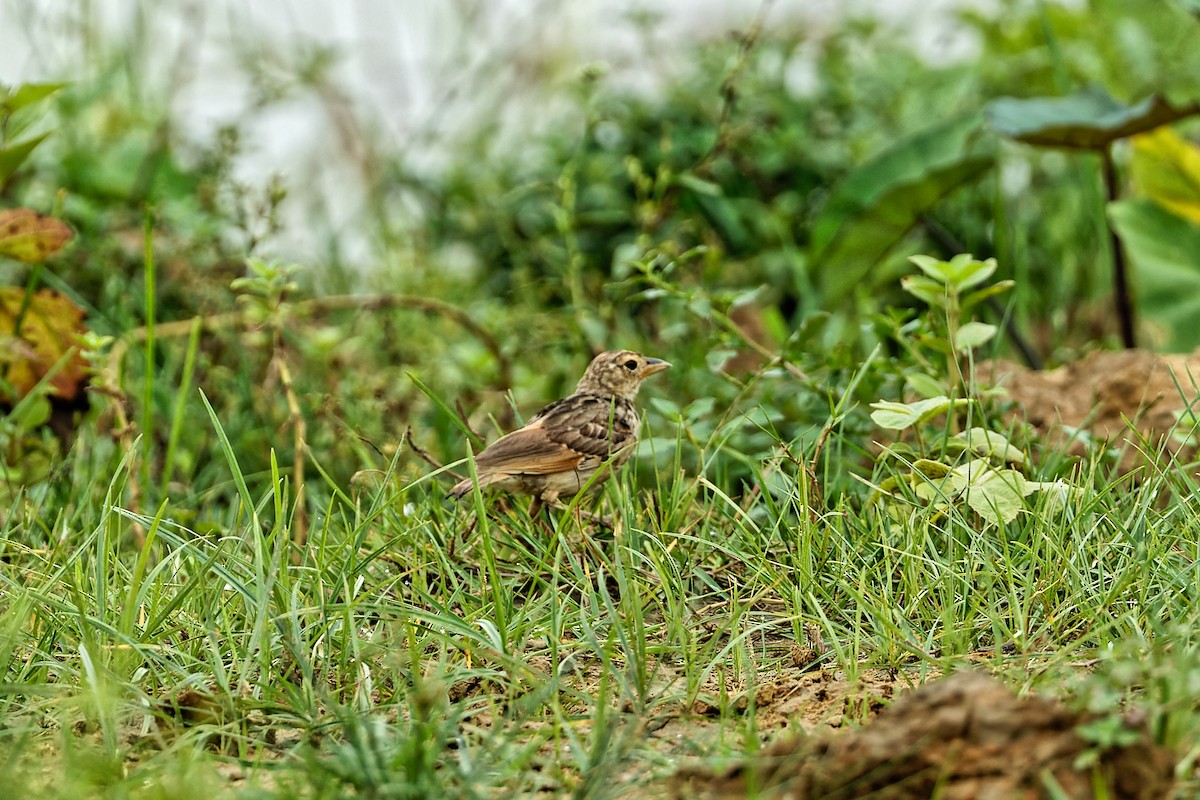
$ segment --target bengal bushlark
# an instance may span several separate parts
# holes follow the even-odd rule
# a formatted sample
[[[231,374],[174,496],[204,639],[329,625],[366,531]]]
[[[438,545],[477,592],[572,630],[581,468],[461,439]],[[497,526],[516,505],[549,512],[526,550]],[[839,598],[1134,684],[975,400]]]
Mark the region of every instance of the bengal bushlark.
[[[474,457],[478,485],[534,496],[535,506],[556,504],[560,497],[576,495],[600,469],[604,471],[591,485],[599,486],[629,459],[638,439],[640,419],[633,402],[644,379],[671,366],[668,362],[626,350],[603,352],[590,363],[573,394],[542,409],[522,428],[501,437]],[[466,478],[451,489],[452,496],[460,498],[472,489],[472,480]]]

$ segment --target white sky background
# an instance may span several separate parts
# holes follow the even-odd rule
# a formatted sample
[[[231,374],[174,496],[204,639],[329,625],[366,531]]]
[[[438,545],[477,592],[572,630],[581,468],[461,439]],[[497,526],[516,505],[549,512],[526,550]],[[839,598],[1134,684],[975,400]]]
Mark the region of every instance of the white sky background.
[[[537,123],[537,105],[513,100],[535,75],[552,83],[575,80],[585,65],[603,64],[611,79],[651,89],[686,56],[681,43],[747,29],[763,7],[758,0],[293,0],[0,0],[0,82],[88,79],[87,70],[99,62],[81,31],[92,31],[92,46],[144,53],[146,61],[132,67],[145,86],[179,85],[173,101],[176,118],[189,135],[204,140],[222,123],[239,121],[247,132],[247,150],[237,166],[241,179],[259,185],[279,172],[289,187],[288,233],[280,254],[297,259],[317,244],[304,235],[306,215],[323,214],[326,229],[346,231],[362,206],[354,165],[327,154],[347,151],[329,104],[308,91],[263,112],[247,112],[254,93],[244,61],[295,63],[302,48],[332,47],[337,57],[330,84],[342,91],[372,135],[381,135],[414,164],[430,166],[451,155],[438,144],[495,110]],[[955,29],[952,8],[984,0],[776,0],[767,6],[766,24],[799,18],[818,36],[848,13],[869,13],[900,23],[931,52],[961,53],[973,45]],[[647,11],[659,18],[648,38],[628,18]],[[367,243],[359,241],[347,255],[352,261],[370,259]],[[144,46],[128,48],[130,39]]]

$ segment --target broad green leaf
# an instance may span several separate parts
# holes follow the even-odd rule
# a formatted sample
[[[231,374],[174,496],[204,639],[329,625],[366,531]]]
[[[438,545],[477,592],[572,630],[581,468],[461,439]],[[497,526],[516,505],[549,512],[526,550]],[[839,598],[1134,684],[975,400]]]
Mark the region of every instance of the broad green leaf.
[[[979,114],[970,114],[909,137],[852,171],[836,186],[813,225],[811,251],[814,269],[827,300],[836,301],[848,294],[919,221],[922,215],[953,190],[976,179],[993,167],[994,155],[973,153],[971,146],[981,131]]]
[[[881,499],[883,495],[891,495],[900,485],[901,481],[897,476],[891,475],[880,482],[876,488],[876,492],[872,496],[871,503]],[[869,485],[869,482],[859,476],[855,475],[853,477]]]
[[[1026,481],[1027,494],[1038,491],[1043,499],[1040,508],[1050,513],[1056,513],[1063,510],[1070,504],[1076,504],[1084,501],[1088,495],[1086,491],[1080,487],[1069,484],[1061,480],[1056,481],[1042,482]]]
[[[1017,98],[999,98],[989,103],[986,109],[988,122],[997,133],[1024,143],[1048,147],[1102,150],[1114,141],[1147,131],[1197,113],[1200,109],[1193,103],[1177,107],[1156,94],[1128,107],[1120,103],[1103,90],[1093,88],[1063,97]]]
[[[920,254],[910,256],[908,260],[922,270],[928,277],[941,284],[945,285],[950,283],[950,275],[948,271],[949,263],[928,255]]]
[[[7,257],[26,263],[41,263],[62,248],[73,235],[71,229],[61,220],[26,209],[8,209],[0,212],[0,257]]]
[[[41,101],[68,85],[64,83],[25,83],[0,93],[0,109],[10,114]]]
[[[994,258],[980,261],[973,258],[971,254],[958,254],[948,261],[942,261],[927,255],[914,255],[909,257],[909,261],[915,264],[932,280],[960,291],[982,283],[995,272],[997,264]]]
[[[995,470],[982,461],[974,461],[959,468],[967,477],[966,498],[968,506],[991,524],[996,525],[1014,520],[1024,508],[1024,498],[1027,494],[1024,476],[1019,471],[1008,469]]]
[[[961,407],[970,403],[968,399],[952,400],[944,395],[908,403],[902,403],[890,401],[881,401],[870,404],[874,410],[871,415],[872,420],[881,427],[896,430],[902,430],[946,412],[953,408]]]
[[[737,350],[730,348],[714,348],[706,353],[705,360],[710,371],[716,372],[720,372],[728,361],[738,354]]]
[[[1200,345],[1200,284],[1200,227],[1168,211],[1150,200],[1136,199],[1119,201],[1108,206],[1108,215],[1133,263],[1133,287],[1139,311],[1144,318],[1167,328],[1170,333],[1166,348],[1175,351],[1190,351]]]
[[[937,479],[942,478],[951,473],[952,469],[949,465],[944,464],[941,462],[929,459],[919,459],[913,462],[912,468],[914,472],[928,479]]]
[[[969,254],[960,254],[953,257],[949,262],[952,285],[961,292],[982,283],[993,275],[997,267],[997,262],[993,257],[982,261],[975,259]]]
[[[1027,492],[1023,475],[1015,470],[993,468],[986,460],[977,459],[955,467],[941,482],[925,482],[914,487],[915,493],[927,501],[948,504],[965,500],[968,506],[990,524],[997,525],[1002,521],[1007,522],[1015,518],[1025,508],[1023,499]]]
[[[715,405],[715,399],[711,397],[703,397],[688,404],[682,411],[682,416],[691,423],[710,415]]]
[[[905,375],[905,381],[909,389],[926,399],[936,397],[945,393],[945,388],[940,381],[924,373],[914,373]]]
[[[43,134],[24,140],[0,149],[0,187],[15,172],[31,153],[49,134],[44,132]]]
[[[923,500],[944,505],[949,505],[965,500],[968,506],[990,524],[995,525],[1014,520],[1025,507],[1023,498],[1030,493],[1023,475],[1019,471],[1008,469],[995,469],[986,460],[977,459],[955,467],[939,480],[919,480],[913,486],[914,493]]]
[[[57,83],[28,83],[12,88],[0,84],[0,119],[4,119],[3,132],[5,141],[9,143],[28,138],[24,134],[45,116],[46,106],[38,105],[67,84]]]
[[[921,457],[917,450],[907,442],[900,441],[896,441],[883,448],[880,457],[881,459],[885,457],[893,459],[900,462],[909,463],[914,462]]]
[[[15,424],[20,430],[33,431],[45,424],[50,419],[52,412],[52,407],[48,399],[44,396],[36,396],[23,403],[18,403],[14,409],[8,416],[7,421]]]
[[[981,427],[973,427],[956,435],[951,440],[961,442],[965,448],[980,457],[996,459],[1004,463],[1023,465],[1026,461],[1025,454],[1018,448],[1010,444],[1007,438],[1001,434]]]
[[[649,402],[651,406],[659,413],[668,418],[673,420],[677,420],[681,419],[681,409],[675,402],[669,399],[660,397],[652,397]]]
[[[945,307],[947,300],[947,292],[944,284],[932,278],[920,275],[908,275],[901,278],[901,287],[906,291],[931,306],[938,307]]]
[[[966,311],[985,299],[992,296],[1002,293],[1010,289],[1015,285],[1015,281],[1011,280],[1002,280],[971,293],[964,297],[960,302],[961,311]]]
[[[1132,139],[1133,148],[1130,170],[1135,185],[1139,193],[1163,206],[1177,215],[1200,225],[1200,147],[1184,139],[1169,127],[1165,126]]]
[[[999,329],[994,325],[973,321],[963,324],[958,330],[954,343],[960,352],[966,352],[974,349],[993,339]]]
[[[916,475],[909,476],[910,481],[914,495],[928,503],[938,503],[945,504],[954,500],[959,494],[965,482],[962,477],[951,472],[939,478],[924,479]]]

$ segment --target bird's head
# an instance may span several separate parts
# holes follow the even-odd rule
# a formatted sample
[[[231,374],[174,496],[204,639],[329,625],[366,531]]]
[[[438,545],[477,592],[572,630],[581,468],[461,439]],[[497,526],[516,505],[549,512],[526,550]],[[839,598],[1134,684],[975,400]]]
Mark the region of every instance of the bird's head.
[[[629,350],[603,352],[592,360],[577,387],[576,391],[582,393],[619,396],[631,400],[635,397],[642,381],[646,378],[671,366],[668,362],[655,358],[650,358]]]

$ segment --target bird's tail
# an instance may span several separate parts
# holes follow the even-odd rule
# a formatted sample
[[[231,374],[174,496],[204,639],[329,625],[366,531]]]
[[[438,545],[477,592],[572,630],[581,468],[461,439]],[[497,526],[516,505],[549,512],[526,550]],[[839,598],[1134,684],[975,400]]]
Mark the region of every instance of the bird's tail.
[[[468,477],[454,485],[450,490],[450,495],[456,500],[460,499],[470,492],[474,485],[472,479]],[[480,476],[478,481],[480,488],[485,487],[491,483],[493,479],[489,477]]]

